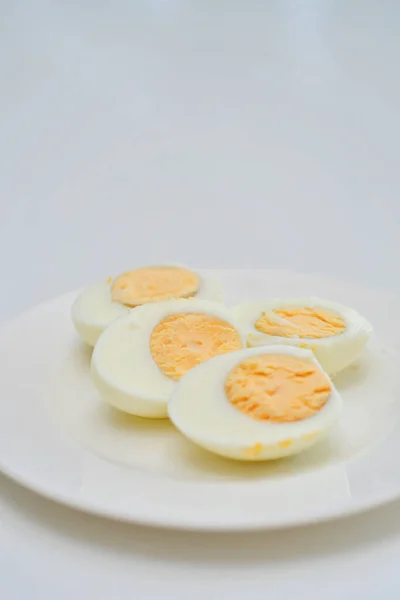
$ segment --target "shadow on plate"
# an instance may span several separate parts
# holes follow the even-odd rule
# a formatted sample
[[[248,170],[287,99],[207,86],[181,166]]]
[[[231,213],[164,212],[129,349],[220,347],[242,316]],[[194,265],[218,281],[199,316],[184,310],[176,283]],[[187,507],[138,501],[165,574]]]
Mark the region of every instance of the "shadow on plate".
[[[80,338],[75,338],[70,353],[71,360],[74,366],[80,371],[84,370],[86,373],[90,368],[93,348],[79,339]]]
[[[256,479],[261,480],[279,477],[298,475],[332,462],[336,452],[334,439],[329,436],[308,450],[296,456],[271,461],[249,462],[236,461],[216,455],[194,444],[177,431],[168,419],[147,419],[125,414],[100,403],[94,407],[92,417],[104,431],[112,432],[119,440],[125,439],[124,455],[119,458],[114,454],[99,450],[102,457],[131,468],[137,468],[163,476],[200,482],[210,481]],[[154,440],[149,450],[149,440]],[[129,461],[124,459],[129,456]]]

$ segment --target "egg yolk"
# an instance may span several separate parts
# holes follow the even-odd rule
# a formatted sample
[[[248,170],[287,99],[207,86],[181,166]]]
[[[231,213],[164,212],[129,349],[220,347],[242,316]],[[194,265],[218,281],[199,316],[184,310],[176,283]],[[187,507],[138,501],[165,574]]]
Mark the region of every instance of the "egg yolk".
[[[165,266],[167,267],[147,267],[128,272],[116,278],[112,284],[111,289],[112,300],[123,304],[130,307],[134,307],[146,303],[178,298],[188,298],[198,293],[200,282],[198,275],[186,268]]]
[[[154,361],[164,374],[175,381],[179,380],[184,374],[197,365],[217,355],[241,349],[242,345],[240,337],[236,329],[228,323],[218,318],[204,314],[190,313],[184,313],[170,315],[158,323],[152,332],[150,339],[150,350]]]
[[[338,315],[330,311],[320,308],[300,307],[297,306],[293,307],[287,307],[266,312],[255,322],[255,329],[261,332],[269,335],[282,337],[317,338],[325,338],[334,336],[343,333],[346,328],[345,321]]]
[[[326,375],[311,361],[292,356],[275,354],[265,354],[251,357],[245,360],[232,370],[225,382],[225,390],[227,398],[232,405],[246,415],[256,420],[280,423],[298,421],[314,416],[326,403],[331,391],[330,383]]]

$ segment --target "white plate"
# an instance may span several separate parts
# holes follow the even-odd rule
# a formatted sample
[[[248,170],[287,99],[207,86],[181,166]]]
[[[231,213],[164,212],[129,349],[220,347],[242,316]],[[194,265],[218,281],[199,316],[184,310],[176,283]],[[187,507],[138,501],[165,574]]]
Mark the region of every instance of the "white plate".
[[[399,303],[394,299],[314,276],[277,271],[213,271],[206,274],[219,278],[225,286],[227,303],[273,296],[318,295],[353,306],[373,322],[377,334],[361,362],[337,378],[336,383],[345,401],[344,416],[330,438],[295,458],[260,464],[241,464],[218,458],[187,442],[169,422],[137,419],[112,410],[100,402],[89,375],[90,351],[78,342],[70,321],[69,310],[75,294],[69,294],[33,309],[6,327],[0,337],[0,379],[2,386],[0,401],[0,468],[13,479],[47,497],[82,510],[117,519],[162,526],[207,530],[236,530],[285,527],[352,514],[384,503],[400,495],[400,383],[398,341],[400,337],[400,323],[396,316]]]

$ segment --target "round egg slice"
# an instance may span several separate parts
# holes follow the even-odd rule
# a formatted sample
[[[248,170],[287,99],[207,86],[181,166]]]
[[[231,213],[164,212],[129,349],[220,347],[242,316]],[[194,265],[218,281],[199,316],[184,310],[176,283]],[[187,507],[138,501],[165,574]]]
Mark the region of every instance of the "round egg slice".
[[[312,350],[324,369],[331,375],[335,375],[355,361],[363,351],[372,332],[372,328],[368,321],[354,310],[338,304],[317,298],[299,298],[284,300],[276,299],[239,305],[234,309],[239,325],[247,335],[247,344],[250,348],[272,344],[281,344],[295,346]]]
[[[92,357],[92,375],[103,399],[111,405],[123,411],[142,417],[167,417],[167,401],[183,375],[197,365],[215,356],[245,348],[245,340],[238,330],[233,313],[221,304],[194,299],[181,299],[144,305],[119,318],[102,333],[95,347]]]
[[[213,301],[221,301],[221,290],[219,284],[212,280],[202,278],[199,274],[182,266],[169,265],[144,267],[124,273],[114,278],[111,277],[84,290],[78,297],[72,307],[72,319],[76,329],[81,338],[90,345],[94,346],[99,336],[109,324],[119,317],[128,313],[131,308],[150,303],[180,298],[187,298],[191,297]]]
[[[271,346],[260,348],[252,348],[216,357],[197,367],[183,377],[170,399],[168,410],[171,421],[185,436],[197,444],[219,455],[240,460],[262,460],[275,459],[295,454],[309,447],[323,437],[337,421],[341,413],[342,400],[329,377],[323,370],[311,351],[287,346]]]

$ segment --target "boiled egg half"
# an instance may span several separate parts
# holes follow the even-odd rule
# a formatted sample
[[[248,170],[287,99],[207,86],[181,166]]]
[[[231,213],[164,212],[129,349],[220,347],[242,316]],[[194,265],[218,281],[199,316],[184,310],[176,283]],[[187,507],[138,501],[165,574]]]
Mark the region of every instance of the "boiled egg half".
[[[273,344],[281,344],[295,346],[312,350],[325,371],[332,375],[336,374],[358,359],[365,347],[372,332],[372,328],[368,321],[353,309],[331,302],[317,298],[309,298],[281,300],[277,299],[266,301],[246,303],[238,306],[234,309],[239,325],[246,333],[248,346],[255,347]]]
[[[193,298],[146,304],[117,319],[100,336],[92,356],[92,375],[104,401],[125,412],[144,417],[167,417],[167,401],[182,377],[195,366],[215,356],[242,349],[245,345],[245,339],[240,333],[232,312],[221,304]]]
[[[221,301],[221,290],[219,284],[212,280],[202,278],[199,274],[182,266],[167,266],[144,267],[124,273],[116,277],[111,277],[84,290],[78,297],[72,307],[72,319],[78,333],[84,341],[93,346],[104,329],[118,317],[128,314],[129,310],[135,307],[150,303],[179,298],[187,298],[191,297],[216,301]]]
[[[341,398],[329,377],[323,370],[311,351],[287,346],[270,346],[244,350],[216,357],[198,366],[183,377],[174,391],[168,405],[168,413],[175,426],[190,440],[212,452],[227,457],[242,460],[263,460],[274,459],[295,454],[311,446],[325,435],[337,421],[341,413],[342,403]]]

